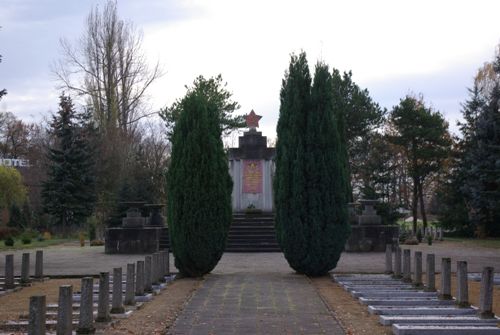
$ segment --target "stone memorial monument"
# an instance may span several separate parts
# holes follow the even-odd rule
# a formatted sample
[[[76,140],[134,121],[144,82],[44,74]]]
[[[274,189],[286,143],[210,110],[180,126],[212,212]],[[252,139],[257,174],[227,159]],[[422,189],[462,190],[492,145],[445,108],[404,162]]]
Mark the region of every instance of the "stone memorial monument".
[[[354,252],[385,251],[387,244],[398,245],[399,225],[389,225],[383,224],[380,216],[378,216],[374,207],[378,202],[378,200],[370,200],[364,199],[359,201],[359,204],[355,203],[349,204],[350,222],[352,230],[349,238],[345,246],[345,250]],[[356,215],[356,207],[360,205],[363,206],[363,210],[360,215]]]
[[[160,213],[160,209],[165,205],[157,204],[146,205],[142,202],[127,202],[129,208],[126,213],[126,217],[122,218],[122,226],[107,228],[105,234],[105,253],[110,254],[114,254],[118,253],[125,254],[132,254],[153,253],[158,251],[160,247],[160,239],[162,235],[162,231],[165,230],[163,218]],[[150,217],[143,217],[140,209],[145,207],[150,209],[151,213]]]
[[[274,208],[273,199],[272,181],[274,172],[274,168],[275,148],[271,148],[267,147],[267,138],[257,131],[258,121],[262,118],[252,110],[249,114],[245,116],[247,126],[249,130],[239,137],[239,148],[230,148],[228,154],[230,174],[233,180],[232,203],[233,212],[243,212],[247,210],[259,210],[263,212],[272,212]]]

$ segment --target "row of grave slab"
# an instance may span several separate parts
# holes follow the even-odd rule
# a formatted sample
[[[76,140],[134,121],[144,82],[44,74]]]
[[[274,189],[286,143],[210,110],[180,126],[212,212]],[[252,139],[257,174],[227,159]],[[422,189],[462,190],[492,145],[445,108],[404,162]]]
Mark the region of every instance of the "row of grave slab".
[[[486,266],[481,274],[480,303],[478,307],[469,304],[467,261],[457,261],[457,289],[454,297],[451,291],[451,258],[441,258],[441,282],[440,291],[436,290],[435,254],[426,254],[425,286],[423,282],[423,269],[422,252],[415,251],[412,259],[411,250],[387,245],[386,250],[386,274],[352,274],[332,275],[335,282],[339,284],[361,303],[366,305],[371,314],[378,315],[380,324],[391,327],[394,335],[480,335],[500,334],[498,326],[499,319],[493,313],[493,299],[494,269]]]
[[[29,297],[29,312],[19,316],[18,320],[7,321],[0,325],[0,334],[29,334],[38,335],[52,333],[65,335],[70,334],[90,334],[101,331],[112,323],[128,317],[145,303],[149,301],[172,281],[176,277],[170,273],[169,252],[165,250],[146,256],[144,260],[140,260],[135,263],[127,264],[126,275],[122,273],[122,267],[113,268],[112,275],[108,272],[100,272],[98,283],[94,283],[94,277],[86,277],[82,278],[80,291],[74,291],[72,285],[64,285],[59,287],[58,304],[47,304],[45,295],[37,295]],[[28,277],[20,278],[19,283],[30,283],[32,278]],[[9,288],[6,292],[15,289],[15,284],[19,280],[14,280],[14,288]],[[6,284],[10,279],[4,281],[4,287],[7,288]],[[10,262],[6,263],[6,267],[10,267]]]

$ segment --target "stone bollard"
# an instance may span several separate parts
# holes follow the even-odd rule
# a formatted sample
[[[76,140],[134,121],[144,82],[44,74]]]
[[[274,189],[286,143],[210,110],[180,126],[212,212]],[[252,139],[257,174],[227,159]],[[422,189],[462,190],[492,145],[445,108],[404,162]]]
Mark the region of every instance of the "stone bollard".
[[[458,261],[457,264],[457,303],[459,307],[469,307],[470,305],[468,299],[468,280],[467,261]]]
[[[91,334],[95,332],[93,316],[93,277],[83,277],[81,283],[80,312],[78,326],[76,332],[78,334]]]
[[[449,258],[442,258],[441,273],[441,288],[439,298],[444,300],[448,300],[452,299],[451,292],[451,259]]]
[[[71,285],[64,285],[59,287],[59,294],[58,305],[57,318],[56,335],[72,335],[72,321],[73,317],[72,298],[73,297]]]
[[[122,276],[122,268],[113,268],[113,286],[112,305],[110,313],[117,314],[123,314],[125,311],[123,304],[123,299]]]
[[[30,254],[28,253],[23,253],[22,256],[21,275],[21,277],[20,282],[22,286],[26,286],[30,284],[30,279],[29,275],[30,269]]]
[[[37,279],[43,279],[43,250],[38,250],[37,252],[36,250],[35,263],[35,273],[34,277]]]
[[[158,284],[160,284],[161,272],[160,265],[161,267],[160,258],[160,254],[157,252],[156,251],[153,255],[153,265],[154,263],[153,269],[155,277],[154,278],[154,282]]]
[[[148,256],[145,257],[144,284],[144,290],[149,293],[152,292],[152,257],[148,255]]]
[[[170,253],[168,247],[165,252],[166,254],[166,269],[165,274],[170,277],[171,273],[170,272]]]
[[[99,283],[98,307],[96,322],[109,322],[111,319],[110,315],[109,300],[109,292],[110,288],[109,279],[109,272],[100,272]]]
[[[392,245],[390,244],[386,244],[385,259],[385,272],[386,274],[390,274],[393,273],[392,266]]]
[[[161,270],[161,274],[160,281],[163,283],[167,281],[168,280],[164,277],[167,275],[167,251],[163,250],[164,251],[160,251],[161,267],[160,265]]]
[[[426,279],[427,277],[425,291],[430,292],[434,292],[436,291],[435,282],[435,255],[433,254],[427,254],[426,259]]]
[[[409,249],[404,249],[403,252],[403,281],[411,283],[411,250]]]
[[[395,250],[394,257],[394,272],[393,277],[397,279],[401,278],[401,249],[398,245]]]
[[[131,263],[133,264],[127,264],[126,283],[125,299],[124,304],[127,305],[135,305],[135,264]]]
[[[41,335],[46,333],[46,296],[31,296],[29,302],[29,312],[28,335]]]
[[[158,251],[158,282],[163,283],[165,282],[165,253],[162,251]]]
[[[493,267],[484,267],[482,274],[480,290],[480,295],[479,316],[482,318],[494,318],[494,313],[492,312],[493,302],[493,295],[494,275],[494,271]]]
[[[14,255],[10,254],[5,256],[5,281],[4,286],[5,290],[12,289],[15,287],[14,276]]]
[[[413,285],[419,288],[423,286],[422,279],[422,252],[418,251],[416,251],[414,255],[414,278]]]
[[[159,284],[158,265],[158,255],[157,253],[153,253],[152,256],[152,283],[155,284]]]
[[[139,260],[141,261],[137,261],[136,274],[135,293],[135,295],[140,296],[144,295],[144,261]]]

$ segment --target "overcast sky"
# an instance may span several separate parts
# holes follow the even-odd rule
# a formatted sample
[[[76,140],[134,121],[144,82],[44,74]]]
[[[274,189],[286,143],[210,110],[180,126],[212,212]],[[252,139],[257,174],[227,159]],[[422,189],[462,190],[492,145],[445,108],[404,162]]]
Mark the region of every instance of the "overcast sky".
[[[212,76],[221,74],[241,106],[241,113],[248,113],[251,109],[263,116],[260,129],[269,137],[274,137],[279,108],[279,92],[283,76],[292,52],[306,51],[311,68],[319,59],[342,71],[352,70],[355,82],[369,90],[373,99],[389,109],[409,92],[422,93],[426,101],[446,116],[453,131],[460,114],[460,103],[464,102],[476,70],[486,61],[490,61],[500,40],[500,1],[428,1],[424,0],[370,1],[336,1],[210,0],[202,1],[120,0],[117,5],[120,17],[133,22],[144,34],[143,50],[151,64],[160,61],[165,74],[149,91],[151,107],[157,110],[185,94],[184,86],[191,83],[197,75]],[[0,88],[6,88],[10,92],[0,103],[0,111],[9,111],[26,121],[37,120],[57,108],[59,92],[49,66],[60,57],[59,39],[63,37],[75,42],[82,34],[85,18],[93,5],[103,6],[106,1],[62,0],[3,0],[0,9],[0,54],[4,55],[0,68]]]

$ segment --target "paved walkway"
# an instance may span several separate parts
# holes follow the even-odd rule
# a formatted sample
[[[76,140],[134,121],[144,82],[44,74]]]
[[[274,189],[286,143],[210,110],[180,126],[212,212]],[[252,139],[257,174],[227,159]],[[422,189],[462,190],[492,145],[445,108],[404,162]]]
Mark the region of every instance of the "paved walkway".
[[[197,291],[176,321],[169,334],[176,335],[203,335],[212,334],[220,335],[267,334],[271,335],[278,334],[344,334],[342,329],[334,318],[313,287],[305,276],[293,274],[288,272],[215,274],[209,275],[201,288]]]

